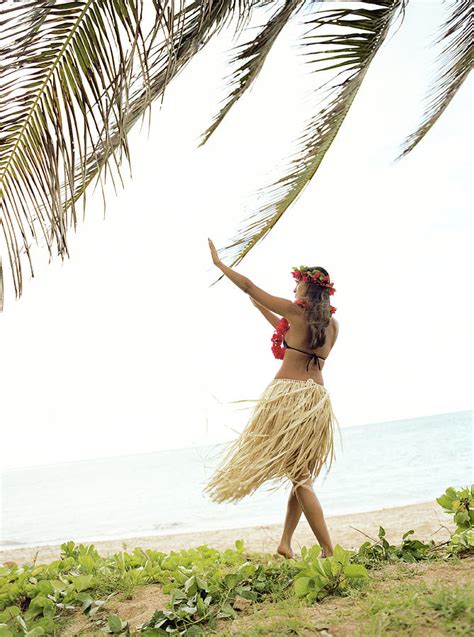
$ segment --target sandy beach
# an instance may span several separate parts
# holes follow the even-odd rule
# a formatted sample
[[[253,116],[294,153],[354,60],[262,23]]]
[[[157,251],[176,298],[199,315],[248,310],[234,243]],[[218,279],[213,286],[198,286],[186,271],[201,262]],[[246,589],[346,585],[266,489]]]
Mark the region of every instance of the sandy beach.
[[[383,526],[388,540],[393,543],[399,543],[404,532],[411,529],[415,530],[415,537],[425,541],[433,538],[437,543],[446,540],[455,527],[450,515],[444,512],[435,500],[426,502],[368,512],[339,515],[326,518],[334,546],[337,542],[345,548],[356,549],[367,539],[364,533],[376,540],[379,526]],[[209,531],[142,537],[125,538],[92,542],[101,555],[105,556],[123,550],[131,551],[137,546],[168,552],[206,544],[219,549],[234,548],[235,539],[243,539],[248,551],[271,552],[275,550],[283,527],[283,523],[277,524]],[[0,556],[1,562],[12,561],[20,564],[36,560],[37,564],[46,563],[58,558],[60,553],[60,544],[47,546],[18,548],[1,551]],[[302,517],[294,535],[293,546],[295,553],[299,553],[302,546],[309,546],[317,542],[306,520]]]

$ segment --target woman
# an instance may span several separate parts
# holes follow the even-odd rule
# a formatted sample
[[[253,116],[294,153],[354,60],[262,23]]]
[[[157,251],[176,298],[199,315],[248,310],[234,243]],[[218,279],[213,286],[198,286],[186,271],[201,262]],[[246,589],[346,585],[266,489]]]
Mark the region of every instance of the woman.
[[[294,557],[291,545],[292,535],[303,512],[322,549],[321,557],[333,555],[333,548],[320,503],[311,485],[320,472],[326,460],[330,458],[329,472],[334,457],[333,424],[338,422],[334,415],[329,395],[323,384],[322,367],[338,336],[338,322],[330,315],[337,310],[329,304],[329,297],[335,290],[325,268],[293,268],[292,274],[297,282],[294,302],[284,298],[273,296],[255,285],[251,280],[220,262],[213,242],[208,239],[213,262],[233,283],[250,296],[252,302],[276,329],[271,341],[274,357],[284,359],[280,369],[258,400],[247,426],[232,446],[204,490],[217,502],[238,500],[251,493],[268,480],[280,481],[288,477],[293,484],[288,502],[284,530],[276,552],[288,558]]]

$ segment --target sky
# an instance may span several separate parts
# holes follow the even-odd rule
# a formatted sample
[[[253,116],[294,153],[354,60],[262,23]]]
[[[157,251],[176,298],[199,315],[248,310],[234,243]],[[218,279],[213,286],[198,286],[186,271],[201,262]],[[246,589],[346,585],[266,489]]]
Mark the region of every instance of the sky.
[[[229,401],[258,398],[281,366],[270,351],[272,329],[247,296],[226,278],[211,287],[220,273],[212,263],[206,238],[223,248],[248,216],[254,191],[280,174],[311,105],[308,95],[319,79],[303,65],[292,26],[284,31],[251,91],[238,103],[205,147],[196,148],[224,93],[231,36],[226,32],[213,42],[171,83],[162,106],[153,106],[151,130],[135,128],[130,137],[133,176],[116,195],[109,185],[105,216],[100,191],[89,192],[85,219],[69,237],[70,259],[49,261],[46,250],[36,250],[34,279],[26,275],[23,296],[16,301],[7,277],[4,313],[0,315],[0,372],[3,461],[4,468],[154,451],[169,448],[209,444],[234,438],[244,427],[249,413]],[[394,163],[402,142],[421,120],[424,96],[436,59],[429,45],[445,10],[442,2],[410,2],[403,26],[380,50],[337,137],[315,177],[274,229],[235,269],[268,292],[293,299],[292,265],[324,265],[336,286],[332,301],[340,327],[338,341],[324,367],[323,375],[340,427],[420,417],[472,408],[472,258],[472,133],[472,76],[425,139],[405,160]]]

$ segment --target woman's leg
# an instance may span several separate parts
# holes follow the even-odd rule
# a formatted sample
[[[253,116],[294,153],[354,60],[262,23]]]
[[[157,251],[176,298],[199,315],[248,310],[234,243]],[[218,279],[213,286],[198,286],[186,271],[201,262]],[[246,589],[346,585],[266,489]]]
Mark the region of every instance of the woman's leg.
[[[293,552],[291,548],[291,541],[292,537],[302,513],[302,510],[295,493],[291,490],[287,505],[287,509],[284,528],[280,542],[277,549],[278,553],[287,557],[293,557]]]
[[[326,557],[333,554],[333,548],[321,505],[312,487],[312,483],[309,479],[305,484],[297,486],[295,489],[297,498],[300,506],[308,522],[322,549],[321,557]]]

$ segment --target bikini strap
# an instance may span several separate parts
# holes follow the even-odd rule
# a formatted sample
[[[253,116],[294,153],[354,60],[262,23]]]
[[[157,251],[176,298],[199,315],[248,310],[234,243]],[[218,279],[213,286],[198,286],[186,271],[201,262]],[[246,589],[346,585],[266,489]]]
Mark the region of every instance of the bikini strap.
[[[292,349],[300,352],[305,354],[310,357],[308,360],[307,364],[306,371],[309,371],[309,365],[312,359],[313,361],[314,359],[315,366],[317,363],[318,369],[322,370],[321,369],[319,359],[325,360],[325,358],[314,353],[309,353],[298,348],[293,347],[288,345],[285,339],[283,341],[285,348]]]

